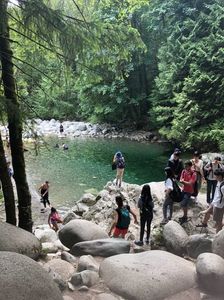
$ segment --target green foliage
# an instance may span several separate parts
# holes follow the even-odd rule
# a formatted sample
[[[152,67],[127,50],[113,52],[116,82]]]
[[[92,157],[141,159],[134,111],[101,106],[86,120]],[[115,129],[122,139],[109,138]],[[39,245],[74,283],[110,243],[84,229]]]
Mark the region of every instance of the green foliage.
[[[224,81],[223,80],[224,68],[222,63],[224,56],[223,46],[224,44],[224,9],[221,5],[221,1],[208,1],[189,1],[174,1],[176,4],[173,10],[173,17],[166,21],[167,32],[169,32],[165,44],[160,47],[158,55],[159,59],[159,74],[156,80],[156,87],[153,93],[153,101],[154,106],[153,111],[157,117],[157,124],[162,127],[159,131],[169,139],[179,141],[187,148],[209,148],[217,146],[222,147],[222,130],[213,131],[222,124],[224,99],[223,88]]]
[[[223,79],[224,69],[223,65],[224,55],[224,9],[222,0],[156,0],[152,1],[144,0],[91,0],[87,2],[82,0],[72,1],[54,0],[22,1],[22,11],[17,7],[9,8],[11,33],[13,45],[17,84],[23,107],[24,116],[31,118],[36,116],[44,118],[78,119],[113,123],[141,128],[149,126],[157,130],[169,140],[180,143],[186,148],[215,148],[224,149],[223,138],[223,104],[224,83]]]

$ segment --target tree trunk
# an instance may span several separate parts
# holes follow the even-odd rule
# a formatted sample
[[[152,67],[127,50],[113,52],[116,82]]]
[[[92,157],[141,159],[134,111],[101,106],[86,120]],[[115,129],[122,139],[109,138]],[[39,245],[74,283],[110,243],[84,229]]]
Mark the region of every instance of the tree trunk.
[[[2,68],[2,77],[4,88],[4,92],[6,100],[6,104],[8,119],[8,125],[12,159],[12,163],[14,171],[14,179],[15,179],[18,197],[19,223],[19,227],[31,232],[32,232],[32,224],[31,201],[31,197],[26,177],[25,166],[22,137],[22,121],[19,104],[16,92],[16,87],[13,70],[12,53],[10,46],[7,10],[8,1],[4,0],[0,0],[0,53]]]
[[[13,188],[10,176],[9,176],[7,164],[6,160],[5,155],[1,134],[0,135],[0,178],[2,185],[5,207],[6,218],[6,222],[16,225],[16,221],[15,202]]]

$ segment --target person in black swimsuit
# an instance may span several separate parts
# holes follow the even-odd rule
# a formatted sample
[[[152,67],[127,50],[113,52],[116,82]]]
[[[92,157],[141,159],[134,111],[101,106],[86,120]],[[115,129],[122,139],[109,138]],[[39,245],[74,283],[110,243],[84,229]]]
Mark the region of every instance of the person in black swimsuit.
[[[38,190],[40,191],[41,197],[42,203],[43,201],[44,208],[46,208],[46,204],[48,204],[50,208],[49,195],[49,182],[47,181],[45,181],[40,187]]]

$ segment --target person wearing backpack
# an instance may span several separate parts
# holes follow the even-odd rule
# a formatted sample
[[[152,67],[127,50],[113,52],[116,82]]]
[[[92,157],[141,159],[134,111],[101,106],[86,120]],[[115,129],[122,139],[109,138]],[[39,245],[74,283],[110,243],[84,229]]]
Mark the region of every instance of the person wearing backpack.
[[[205,214],[204,218],[201,224],[196,225],[196,227],[206,227],[211,215],[213,215],[213,220],[215,221],[216,233],[218,233],[221,229],[222,231],[223,223],[222,223],[224,212],[224,170],[220,168],[214,171],[214,174],[216,178],[217,182],[213,201],[211,203],[208,209],[202,212],[200,212]]]
[[[196,173],[196,179],[194,187],[194,190],[192,194],[195,198],[194,201],[196,205],[197,203],[197,197],[199,192],[201,188],[202,183],[205,181],[203,169],[203,162],[201,158],[201,154],[197,151],[195,151],[193,155],[193,159],[191,159],[192,165],[192,167]]]
[[[171,196],[171,194],[173,190],[173,185],[174,175],[170,167],[166,167],[165,170],[166,177],[165,182],[165,200],[163,204],[163,220],[161,223],[162,225],[167,223],[168,221],[172,219],[173,207],[173,200]],[[169,208],[169,216],[167,219],[167,212]]]
[[[138,202],[138,206],[140,210],[140,239],[139,241],[135,241],[135,244],[139,246],[143,246],[143,238],[145,230],[145,224],[147,225],[146,238],[146,244],[149,244],[150,233],[151,229],[151,224],[153,217],[153,211],[154,205],[151,193],[151,189],[149,185],[147,184],[143,186],[141,193],[141,195]]]
[[[183,210],[183,217],[179,218],[180,222],[181,225],[186,222],[187,222],[188,218],[188,208],[191,196],[193,194],[194,190],[194,185],[197,179],[196,173],[194,169],[192,167],[192,162],[190,161],[186,161],[185,164],[185,169],[182,171],[180,179],[180,183],[183,184],[182,191],[182,197],[181,206]]]
[[[115,213],[114,218],[114,220],[110,230],[108,234],[109,234],[110,237],[113,231],[113,235],[112,236],[116,238],[120,237],[125,238],[126,233],[127,233],[130,222],[130,212],[134,218],[135,225],[136,224],[138,224],[137,218],[136,214],[132,211],[129,205],[123,205],[123,200],[121,196],[116,196],[115,200],[117,205],[117,207],[114,212]]]
[[[207,202],[209,205],[212,201],[214,197],[217,182],[215,174],[214,174],[217,169],[222,168],[223,168],[223,165],[221,163],[221,158],[216,156],[212,162],[208,162],[204,167],[204,176],[207,182]]]
[[[116,165],[116,171],[117,169],[116,178],[116,184],[117,186],[121,187],[123,177],[125,166],[125,161],[123,156],[121,152],[119,151],[115,153],[113,161]]]

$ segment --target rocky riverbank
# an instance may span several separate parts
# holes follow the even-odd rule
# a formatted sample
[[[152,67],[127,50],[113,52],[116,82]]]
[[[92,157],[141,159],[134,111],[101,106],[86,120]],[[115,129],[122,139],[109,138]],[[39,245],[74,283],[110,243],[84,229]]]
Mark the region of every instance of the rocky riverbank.
[[[113,126],[109,124],[94,124],[87,122],[65,121],[60,123],[58,120],[52,119],[48,121],[46,120],[37,119],[34,121],[28,121],[26,126],[24,126],[24,131],[23,138],[28,140],[37,137],[41,137],[51,135],[57,135],[61,137],[101,137],[110,139],[113,138],[123,138],[141,142],[153,142],[162,143],[167,142],[159,137],[158,133],[151,131],[139,131],[132,129],[124,129]],[[63,124],[63,133],[60,133],[60,125]],[[3,136],[6,127],[2,128]]]
[[[97,196],[87,193],[67,212],[62,212],[64,219],[64,223],[58,235],[46,225],[47,213],[43,216],[45,220],[38,220],[44,223],[35,226],[35,236],[9,224],[1,223],[0,230],[0,268],[11,270],[16,263],[18,272],[9,272],[1,278],[0,285],[1,291],[0,300],[7,299],[28,300],[31,295],[34,300],[44,299],[51,300],[60,299],[69,300],[73,299],[112,300],[118,299],[151,300],[197,300],[202,299],[219,300],[223,299],[224,261],[224,230],[215,236],[212,221],[204,233],[197,229],[194,225],[200,221],[198,215],[201,210],[205,208],[205,194],[199,194],[199,205],[192,204],[189,212],[190,220],[181,227],[178,223],[178,218],[181,214],[179,205],[175,203],[174,212],[174,219],[163,227],[159,226],[162,219],[162,205],[164,190],[164,182],[150,183],[155,205],[155,211],[152,226],[151,243],[142,247],[135,246],[134,241],[139,236],[139,226],[131,223],[126,241],[119,239],[110,239],[107,233],[110,226],[115,196],[119,193],[131,207],[138,213],[136,205],[141,190],[141,186],[125,183],[120,190],[112,182],[108,182],[104,188]],[[19,292],[16,287],[15,282],[20,286]],[[7,286],[13,287],[9,293]],[[37,263],[29,258],[36,259]]]

